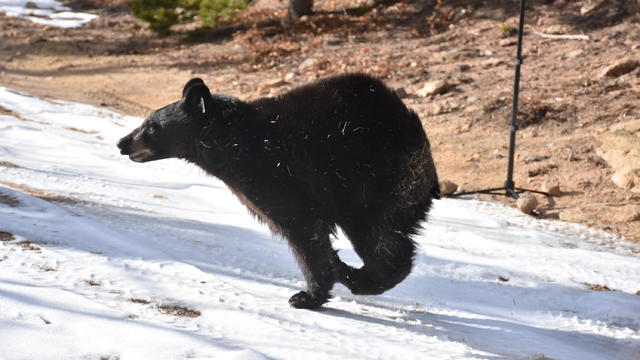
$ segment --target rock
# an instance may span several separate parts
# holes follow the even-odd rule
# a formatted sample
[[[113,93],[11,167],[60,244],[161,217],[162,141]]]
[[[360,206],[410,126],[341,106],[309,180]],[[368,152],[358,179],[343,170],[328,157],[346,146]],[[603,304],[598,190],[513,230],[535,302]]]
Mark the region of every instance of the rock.
[[[580,14],[584,16],[584,15],[588,15],[602,7],[607,1],[606,0],[603,0],[599,1],[591,1],[588,3],[582,6],[580,10]]]
[[[556,179],[548,178],[543,182],[542,187],[542,191],[545,192],[551,196],[560,196],[562,192],[561,191],[559,183],[560,182]]]
[[[470,70],[471,68],[472,67],[467,64],[462,64],[457,66],[457,70],[461,72],[466,72]]]
[[[516,201],[517,208],[521,211],[526,214],[532,214],[534,210],[538,207],[538,200],[533,194],[529,193],[525,193]]]
[[[297,67],[301,70],[305,70],[303,69],[309,68],[317,64],[318,62],[318,60],[314,58],[307,58]]]
[[[445,80],[438,80],[425,83],[423,87],[415,93],[420,97],[424,97],[441,94],[445,93],[456,85],[451,84]]]
[[[441,180],[439,184],[440,188],[440,193],[445,196],[453,194],[458,190],[458,185],[448,180],[443,180],[442,182]]]
[[[499,149],[495,149],[492,153],[492,158],[495,159],[502,159],[504,156],[500,150]]]
[[[565,57],[570,59],[575,58],[584,54],[584,51],[581,49],[577,49],[572,51],[571,51],[566,54]]]
[[[296,75],[294,72],[290,72],[286,74],[284,78],[284,81],[287,82],[291,81]]]
[[[607,163],[614,171],[614,173],[611,179],[617,186],[635,192],[640,192],[640,120],[633,120],[635,121],[615,125],[612,131],[606,133],[599,136],[601,144],[596,151],[597,155],[604,159]]]
[[[599,77],[601,78],[612,77],[618,77],[622,75],[626,74],[634,70],[640,66],[640,61],[633,59],[624,59],[614,64],[609,66],[602,70]]]
[[[38,5],[35,3],[31,1],[29,1],[24,4],[25,8],[32,9],[39,9]]]
[[[507,38],[499,41],[499,45],[502,47],[506,47],[516,45],[517,43],[517,39],[511,38]]]
[[[629,205],[621,208],[615,212],[614,217],[614,222],[622,224],[640,220],[640,206],[636,205]]]
[[[259,86],[263,89],[275,88],[280,87],[287,84],[287,83],[288,82],[281,78],[276,78],[265,81]]]
[[[623,169],[616,171],[613,176],[612,174],[611,181],[619,187],[637,192],[639,192],[637,187],[640,187],[640,171],[628,168],[623,168]]]

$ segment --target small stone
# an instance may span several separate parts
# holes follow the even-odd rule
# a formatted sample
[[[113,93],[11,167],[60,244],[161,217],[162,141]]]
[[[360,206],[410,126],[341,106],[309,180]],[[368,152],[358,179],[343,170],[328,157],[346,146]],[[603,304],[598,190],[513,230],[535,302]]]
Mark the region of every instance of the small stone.
[[[32,9],[39,9],[38,5],[35,3],[31,1],[29,1],[25,3],[25,8]]]
[[[526,214],[532,214],[534,210],[538,207],[538,200],[533,194],[529,193],[525,193],[516,201],[517,208],[521,211]]]
[[[499,45],[502,47],[506,47],[516,45],[517,41],[517,39],[511,38],[507,38],[499,41]]]
[[[440,193],[443,195],[450,195],[455,193],[458,189],[458,185],[448,180],[443,180],[442,182],[441,180],[439,184],[440,188]]]
[[[286,74],[284,78],[284,81],[287,82],[291,81],[296,75],[294,72],[290,72]]]
[[[634,70],[640,66],[640,61],[633,59],[626,59],[621,61],[620,61],[613,65],[606,67],[600,74],[600,78],[611,77],[618,77],[628,73]]]
[[[575,58],[584,54],[584,51],[581,49],[577,49],[572,51],[571,51],[566,54],[565,56],[570,59]]]
[[[560,188],[559,181],[556,179],[547,178],[542,185],[542,191],[545,192],[551,196],[560,196],[562,192]]]
[[[499,149],[495,149],[492,153],[492,158],[495,159],[502,159],[504,156],[500,150]]]
[[[445,80],[438,80],[425,83],[423,87],[415,93],[420,97],[424,97],[441,94],[445,93],[449,90],[455,86],[455,85],[449,83]]]
[[[304,60],[298,67],[301,70],[305,70],[303,69],[309,68],[317,64],[318,62],[318,60],[314,58],[308,58]]]
[[[462,72],[466,72],[470,70],[471,68],[472,67],[466,64],[462,64],[457,67],[458,72],[459,71]]]
[[[639,190],[633,188],[640,187],[640,171],[634,171],[634,169],[626,167],[628,168],[623,168],[615,172],[611,178],[612,182],[621,188],[629,190],[635,190],[636,193]]]
[[[636,205],[629,205],[623,207],[616,211],[614,215],[614,222],[623,224],[640,220],[640,206]]]

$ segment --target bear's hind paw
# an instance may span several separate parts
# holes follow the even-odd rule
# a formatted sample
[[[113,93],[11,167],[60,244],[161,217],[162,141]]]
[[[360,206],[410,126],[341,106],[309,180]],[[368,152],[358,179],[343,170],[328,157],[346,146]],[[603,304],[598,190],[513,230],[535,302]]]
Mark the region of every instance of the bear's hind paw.
[[[313,295],[305,291],[301,291],[290,297],[289,302],[290,306],[294,308],[301,309],[314,309],[318,308],[328,301],[330,296],[328,294],[321,296]]]

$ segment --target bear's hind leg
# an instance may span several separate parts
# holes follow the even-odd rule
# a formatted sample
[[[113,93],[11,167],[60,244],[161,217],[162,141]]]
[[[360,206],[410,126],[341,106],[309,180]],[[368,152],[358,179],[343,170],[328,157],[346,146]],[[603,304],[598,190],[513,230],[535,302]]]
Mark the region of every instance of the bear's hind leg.
[[[416,246],[409,236],[395,231],[365,231],[358,229],[343,229],[353,244],[355,250],[364,262],[363,266],[357,269],[339,261],[336,267],[338,281],[346,286],[354,295],[378,295],[392,288],[406,278],[411,273]]]
[[[295,308],[312,309],[317,308],[328,301],[330,297],[330,291],[336,281],[335,262],[335,255],[329,237],[332,230],[331,226],[318,219],[312,226],[297,226],[295,230],[289,232],[287,237],[289,241],[290,246],[294,253],[307,283],[307,289],[292,296],[289,300],[289,304]]]

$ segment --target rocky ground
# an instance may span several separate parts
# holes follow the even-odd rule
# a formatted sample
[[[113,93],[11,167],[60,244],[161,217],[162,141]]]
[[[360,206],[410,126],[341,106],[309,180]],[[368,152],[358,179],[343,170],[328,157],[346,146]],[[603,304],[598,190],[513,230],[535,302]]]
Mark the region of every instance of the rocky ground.
[[[356,71],[377,75],[398,91],[406,103],[420,115],[429,136],[441,178],[451,180],[465,190],[501,186],[505,180],[518,7],[514,1],[502,0],[478,1],[465,0],[400,2],[385,7],[361,0],[323,0],[315,2],[316,15],[293,22],[285,20],[286,3],[275,0],[258,0],[249,11],[214,31],[197,31],[197,22],[176,26],[172,35],[161,37],[150,32],[145,24],[133,18],[122,0],[74,0],[68,4],[76,9],[98,13],[100,18],[74,30],[48,27],[0,14],[0,85],[40,95],[95,104],[142,117],[151,110],[178,99],[183,84],[194,75],[203,78],[212,90],[246,99],[279,94],[294,87],[331,74]],[[559,183],[560,195],[548,198],[538,195],[539,205],[532,214],[541,218],[577,222],[623,235],[630,241],[640,241],[640,62],[640,21],[638,1],[622,0],[578,1],[528,1],[515,173],[516,186],[537,190]],[[513,200],[500,196],[492,198],[515,205]]]

